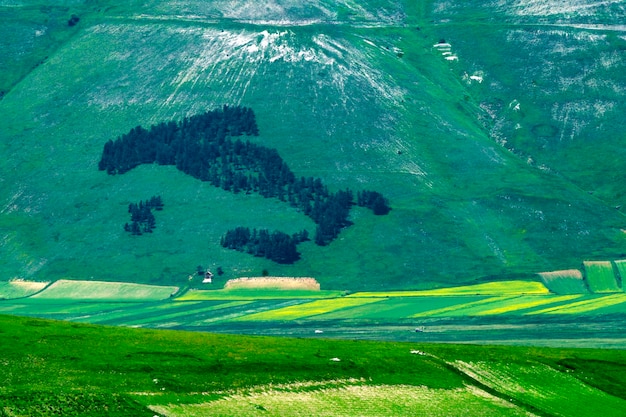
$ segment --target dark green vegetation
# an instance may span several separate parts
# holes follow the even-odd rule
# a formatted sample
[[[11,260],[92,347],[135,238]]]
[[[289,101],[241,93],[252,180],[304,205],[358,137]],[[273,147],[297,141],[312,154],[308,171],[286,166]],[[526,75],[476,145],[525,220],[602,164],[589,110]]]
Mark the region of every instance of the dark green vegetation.
[[[298,260],[300,256],[296,249],[297,244],[308,240],[308,232],[304,230],[291,236],[279,231],[270,232],[265,229],[258,230],[240,227],[229,231],[221,238],[221,245],[226,248],[233,249],[251,254],[255,256],[261,256],[275,261],[279,263],[292,263]]]
[[[258,136],[258,129],[253,111],[248,108],[222,106],[222,110],[213,110],[177,122],[161,123],[146,130],[139,125],[114,141],[110,140],[105,144],[98,168],[112,175],[124,173],[142,164],[175,165],[179,170],[196,178],[233,193],[258,193],[266,198],[277,198],[281,201],[286,201],[312,219],[317,225],[315,233],[315,243],[321,246],[327,245],[338,236],[341,230],[351,224],[348,220],[350,207],[353,203],[353,193],[349,190],[330,193],[320,179],[302,177],[298,180],[275,150],[232,138],[245,134]],[[272,234],[271,240],[278,250],[267,249],[268,239],[252,242],[253,247],[245,252],[287,264],[297,261],[295,245],[304,239],[292,238],[281,232]],[[387,214],[390,210],[387,200],[378,192],[360,191],[358,205],[370,208],[378,215]],[[250,242],[250,236],[246,239],[238,238],[237,231],[248,230],[241,227],[222,238],[222,247],[240,250]],[[138,235],[141,230],[137,223],[144,223],[144,232],[153,229],[149,209],[141,222],[135,220],[124,229]]]
[[[518,2],[366,1],[323,0],[300,4],[200,1],[196,0],[131,2],[62,0],[53,7],[38,1],[0,1],[2,51],[0,153],[0,238],[2,245],[1,278],[122,280],[169,284],[183,282],[198,264],[213,270],[222,265],[225,279],[261,274],[316,277],[324,288],[379,289],[422,288],[567,268],[583,259],[616,259],[626,252],[622,188],[624,121],[624,60],[623,3],[617,1],[569,4],[548,0],[524,4]],[[169,165],[143,164],[121,175],[103,175],[97,168],[104,143],[134,128],[187,119],[225,104],[254,109],[260,135],[246,137],[253,144],[276,150],[297,178],[321,178],[331,194],[347,188],[381,191],[393,209],[383,217],[357,206],[350,210],[350,226],[327,246],[314,245],[315,221],[275,198],[228,192],[188,176]],[[312,239],[297,246],[302,258],[290,266],[224,248],[218,243],[226,231],[239,227],[280,231],[290,235],[309,229]],[[161,195],[169,207],[158,215],[158,231],[148,239],[129,239],[119,227],[128,221],[125,208],[140,196]],[[115,272],[101,267],[115,264]]]
[[[124,230],[133,234],[134,235],[139,235],[143,233],[152,233],[152,231],[156,226],[156,220],[152,212],[152,208],[160,212],[163,208],[163,203],[160,196],[154,196],[148,200],[129,204],[128,211],[131,216],[131,223],[125,223]]]
[[[235,394],[246,396],[271,383],[285,395],[290,392],[324,392],[324,388],[342,385],[384,387],[409,386],[427,388],[440,395],[469,386],[473,394],[509,404],[499,415],[515,415],[513,408],[541,415],[575,416],[582,411],[595,415],[618,416],[626,411],[626,397],[622,388],[626,383],[626,353],[616,350],[584,350],[474,346],[317,340],[284,339],[114,328],[0,316],[0,365],[0,415],[58,416],[154,416],[146,406],[196,404],[225,399]],[[490,379],[490,375],[517,376],[516,382],[506,383]],[[402,404],[403,399],[389,397],[384,404]],[[533,398],[522,387],[545,394]],[[472,413],[471,405],[459,403],[468,415]]]

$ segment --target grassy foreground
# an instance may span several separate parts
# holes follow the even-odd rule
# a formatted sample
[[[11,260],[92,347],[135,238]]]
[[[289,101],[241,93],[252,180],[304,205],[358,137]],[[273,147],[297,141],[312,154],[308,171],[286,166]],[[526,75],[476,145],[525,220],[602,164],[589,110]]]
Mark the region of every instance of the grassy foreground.
[[[275,338],[105,327],[16,317],[0,316],[0,416],[118,416],[305,415],[415,415],[421,412],[430,415],[561,415],[625,415],[626,395],[622,388],[626,383],[626,352],[621,350],[590,350],[427,344]]]

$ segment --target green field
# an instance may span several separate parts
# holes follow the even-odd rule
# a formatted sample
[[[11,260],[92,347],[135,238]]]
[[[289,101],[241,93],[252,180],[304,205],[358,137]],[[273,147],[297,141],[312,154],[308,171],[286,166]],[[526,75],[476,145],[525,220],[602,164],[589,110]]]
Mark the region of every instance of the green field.
[[[54,416],[183,416],[208,415],[248,416],[253,415],[292,416],[305,415],[344,416],[415,415],[416,410],[428,415],[455,416],[479,415],[492,416],[553,415],[567,416],[592,415],[622,416],[626,410],[626,397],[623,391],[626,360],[624,350],[478,346],[416,342],[404,343],[254,337],[108,327],[0,316],[0,361],[4,369],[0,376],[0,398],[3,415]]]
[[[141,284],[112,282],[82,281],[68,280],[58,280],[43,291],[32,296],[33,299],[44,300],[64,300],[62,299],[87,301],[91,300],[112,301],[153,301],[165,299],[173,295],[178,291],[178,287],[168,286],[154,286]]]
[[[345,291],[212,290],[192,291],[171,298],[170,288],[122,283],[76,282],[60,281],[34,296],[0,301],[0,314],[7,314],[67,320],[77,322],[135,327],[180,329],[201,331],[289,336],[397,340],[447,341],[501,344],[601,347],[626,347],[622,331],[626,314],[626,294],[581,294],[561,295],[550,293],[539,282],[515,281],[434,290],[395,292],[365,292],[349,294]],[[88,291],[98,290],[99,299]],[[498,295],[495,288],[502,288],[502,293]]]
[[[583,264],[585,273],[585,277],[589,288],[593,293],[609,293],[620,292],[622,291],[618,284],[617,277],[612,262],[606,261],[585,261]]]

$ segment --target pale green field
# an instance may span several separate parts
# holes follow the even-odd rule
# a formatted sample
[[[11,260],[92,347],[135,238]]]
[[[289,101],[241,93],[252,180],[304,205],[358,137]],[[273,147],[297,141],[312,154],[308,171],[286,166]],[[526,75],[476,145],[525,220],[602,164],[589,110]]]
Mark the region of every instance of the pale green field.
[[[173,295],[178,289],[178,287],[170,286],[158,286],[119,282],[84,281],[60,280],[54,283],[47,288],[43,292],[33,295],[31,299],[46,300],[88,300],[111,301],[135,301],[139,302],[161,300],[166,299]]]
[[[43,290],[50,282],[40,282],[17,280],[13,280],[11,281],[0,281],[0,299],[8,299],[26,297]]]

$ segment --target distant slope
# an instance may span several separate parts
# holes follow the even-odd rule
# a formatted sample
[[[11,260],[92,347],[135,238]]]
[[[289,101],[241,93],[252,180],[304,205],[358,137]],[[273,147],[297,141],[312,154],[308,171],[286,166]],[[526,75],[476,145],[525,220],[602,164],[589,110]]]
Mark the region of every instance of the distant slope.
[[[419,288],[472,281],[482,277],[524,274],[565,268],[589,257],[615,258],[626,251],[623,216],[608,202],[588,193],[581,180],[571,182],[561,169],[544,169],[550,146],[536,156],[532,150],[541,148],[531,140],[527,148],[510,152],[509,127],[517,112],[507,109],[519,80],[495,65],[493,90],[484,90],[488,83],[468,83],[481,67],[470,40],[509,29],[496,19],[484,18],[494,6],[442,8],[439,3],[322,1],[304,5],[300,2],[269,2],[264,9],[252,2],[187,2],[106,3],[82,16],[80,31],[14,87],[0,100],[0,150],[5,157],[0,163],[0,239],[3,243],[0,277],[106,279],[168,284],[184,282],[198,265],[225,270],[219,281],[245,275],[314,276],[325,289]],[[287,234],[315,227],[308,218],[278,202],[251,195],[232,195],[183,175],[171,167],[143,166],[121,176],[108,176],[96,169],[103,143],[133,128],[189,116],[225,104],[249,106],[255,111],[261,135],[254,140],[277,150],[297,175],[319,177],[334,190],[344,188],[381,190],[393,206],[388,216],[376,217],[366,210],[353,209],[355,223],[326,248],[302,244],[302,259],[290,267],[220,248],[218,239],[226,230],[239,226],[284,230]],[[122,231],[128,204],[160,194],[169,209],[160,213],[152,236],[129,237]],[[502,105],[490,120],[491,92],[498,91]],[[545,135],[553,131],[539,122],[522,129]],[[535,108],[519,94],[521,105],[539,115],[547,109]],[[450,51],[433,46],[443,40],[451,43]],[[510,49],[507,66],[518,49]]]
[[[495,2],[490,0],[475,2],[434,2],[431,18],[435,24],[432,29],[451,42],[458,60],[455,66],[457,74],[466,80],[468,87],[488,116],[491,137],[515,153],[528,159],[530,164],[570,180],[586,191],[621,209],[626,200],[622,184],[624,161],[625,120],[626,64],[626,3],[617,0],[597,2],[587,1],[562,2],[553,0]]]

